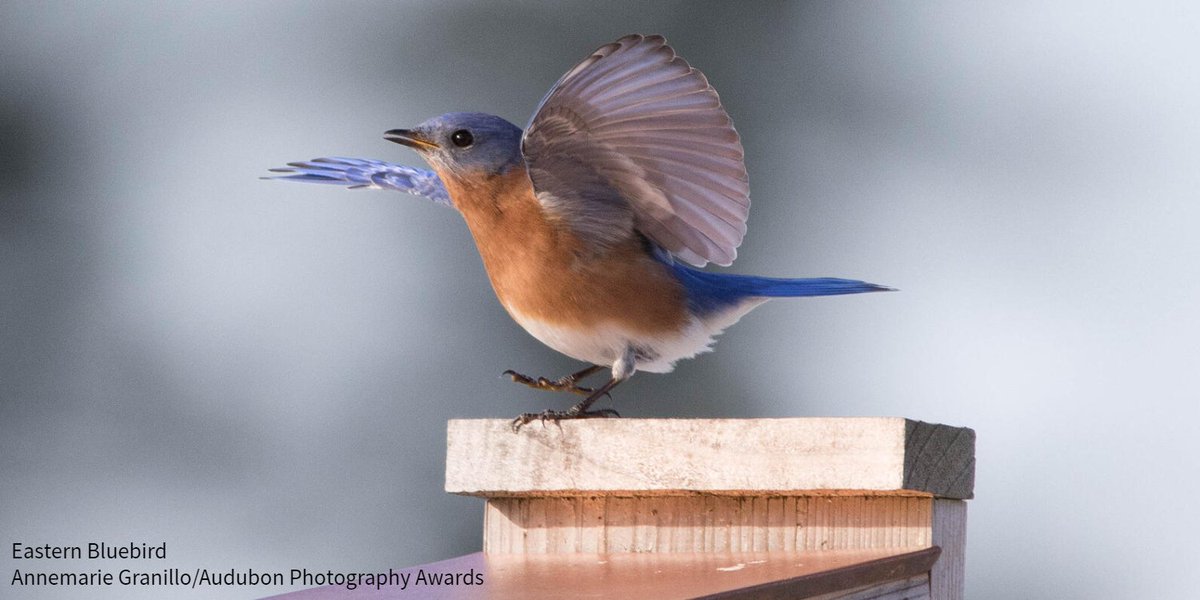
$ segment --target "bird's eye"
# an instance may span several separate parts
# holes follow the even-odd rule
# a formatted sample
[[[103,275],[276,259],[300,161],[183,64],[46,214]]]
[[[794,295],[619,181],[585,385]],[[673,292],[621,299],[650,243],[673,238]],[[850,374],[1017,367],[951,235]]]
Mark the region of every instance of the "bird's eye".
[[[473,135],[468,130],[462,129],[453,132],[450,137],[452,143],[457,147],[464,148],[471,146],[474,142]]]

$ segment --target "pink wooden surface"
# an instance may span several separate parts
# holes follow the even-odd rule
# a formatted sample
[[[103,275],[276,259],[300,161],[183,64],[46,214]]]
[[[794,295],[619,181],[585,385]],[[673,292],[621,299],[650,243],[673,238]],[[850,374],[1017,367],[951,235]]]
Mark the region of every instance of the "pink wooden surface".
[[[477,553],[397,571],[411,576],[408,589],[398,586],[349,590],[339,586],[321,587],[275,596],[274,600],[309,600],[458,599],[683,598],[799,598],[866,585],[897,580],[928,572],[941,551],[936,547],[912,552],[898,552],[894,550],[792,553],[778,552],[773,553],[505,555]],[[415,585],[411,583],[422,569],[426,573],[480,573],[483,584],[441,586]]]

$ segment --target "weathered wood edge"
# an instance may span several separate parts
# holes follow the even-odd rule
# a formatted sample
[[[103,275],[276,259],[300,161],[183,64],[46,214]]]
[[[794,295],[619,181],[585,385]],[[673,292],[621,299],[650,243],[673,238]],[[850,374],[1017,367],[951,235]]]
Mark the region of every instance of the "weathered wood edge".
[[[662,497],[699,497],[710,496],[733,497],[758,497],[765,498],[807,496],[832,497],[861,496],[931,497],[937,497],[929,492],[905,489],[886,490],[872,489],[820,489],[786,490],[757,489],[743,490],[732,489],[726,490],[686,490],[670,489],[648,490],[603,490],[553,489],[528,491],[502,490],[446,491],[456,495],[486,498],[551,498],[602,497],[633,498]]]
[[[967,515],[967,502],[963,500],[940,498],[935,498],[933,502],[932,543],[943,548],[943,556],[933,567],[930,574],[931,600],[957,600],[965,597],[965,570]]]
[[[973,499],[976,436],[974,430],[964,427],[953,427],[906,419],[905,424],[904,474],[902,487],[906,489],[917,489],[931,492],[935,497],[959,499]]]
[[[882,558],[820,572],[705,596],[702,600],[780,600],[810,597],[903,579],[929,572],[942,552],[936,545],[916,551]]]
[[[695,494],[775,496],[782,495],[868,494],[929,495],[961,499],[973,497],[975,432],[971,430],[896,417],[847,417],[837,418],[753,419],[628,419],[566,422],[559,424],[532,424],[515,434],[504,420],[451,420],[447,426],[446,492],[484,497],[511,496],[691,495]],[[761,427],[763,436],[753,435]]]
[[[601,571],[612,581],[600,589],[594,576],[585,589],[576,588],[578,576],[572,570],[580,568],[579,555],[498,557],[479,552],[440,561],[394,569],[406,573],[478,573],[486,578],[483,583],[473,587],[417,586],[405,589],[395,585],[385,585],[377,591],[366,585],[349,592],[343,585],[327,585],[273,595],[263,600],[343,600],[347,598],[523,598],[534,597],[541,598],[571,596],[567,591],[575,591],[580,598],[591,591],[589,597],[624,597],[616,593],[624,583],[626,592],[643,592],[635,597],[647,597],[646,562],[653,563],[654,559],[639,555],[637,563],[621,562],[622,557],[608,557],[611,562],[599,563],[594,560],[607,555],[584,554],[590,564],[583,568],[594,574]],[[692,597],[727,600],[744,598],[769,600],[818,596],[825,598],[830,593],[843,597],[839,592],[853,591],[866,585],[881,584],[927,574],[940,555],[937,546],[910,552],[893,554],[828,568],[824,570],[749,585],[745,587]],[[528,581],[529,570],[510,569],[523,563],[557,566],[555,580],[561,584],[563,592],[553,595],[546,593],[545,580]],[[746,560],[747,554],[735,553],[722,555],[732,561]],[[668,556],[665,565],[678,573],[678,561]],[[612,564],[624,565],[622,569],[613,572]],[[763,552],[748,556],[766,556]],[[799,557],[785,554],[794,560]]]

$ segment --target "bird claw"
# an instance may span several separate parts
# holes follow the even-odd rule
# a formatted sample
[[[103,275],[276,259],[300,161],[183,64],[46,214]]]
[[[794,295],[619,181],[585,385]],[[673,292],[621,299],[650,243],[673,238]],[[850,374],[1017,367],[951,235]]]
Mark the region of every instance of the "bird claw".
[[[544,427],[546,421],[551,421],[557,424],[563,420],[598,418],[620,418],[619,413],[613,409],[603,409],[591,411],[583,410],[577,405],[565,411],[546,410],[539,413],[523,413],[511,422],[511,426],[514,433],[519,431],[521,427],[536,420],[542,422]]]
[[[577,378],[573,376],[566,376],[556,380],[551,380],[544,377],[533,378],[511,370],[503,371],[502,376],[509,376],[513,382],[522,384],[532,388],[547,391],[570,392],[578,395],[589,396],[593,393],[593,389],[576,385]]]
[[[548,410],[538,413],[524,413],[512,421],[511,426],[515,433],[523,426],[535,420],[540,420],[544,425],[546,421],[558,422],[565,419],[604,418],[617,417],[621,416],[614,409],[588,410],[595,401],[602,397],[611,397],[609,392],[620,380],[614,378],[600,388],[594,389],[579,386],[576,382],[605,369],[601,366],[595,365],[553,381],[542,376],[535,379],[508,369],[501,375],[510,377],[513,381],[537,389],[552,391],[564,391],[586,396],[584,400],[565,411]]]

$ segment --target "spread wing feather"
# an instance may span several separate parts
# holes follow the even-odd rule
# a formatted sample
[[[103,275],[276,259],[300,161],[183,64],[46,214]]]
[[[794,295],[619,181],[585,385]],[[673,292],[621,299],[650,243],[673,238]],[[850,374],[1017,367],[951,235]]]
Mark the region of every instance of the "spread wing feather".
[[[523,136],[522,148],[535,190],[549,213],[571,224],[582,237],[605,247],[638,231],[681,260],[700,267],[709,262],[730,265],[744,236],[749,206],[748,183],[741,142],[708,79],[675,54],[661,36],[631,35],[602,47],[565,74],[544,97]]]
[[[269,171],[282,174],[263,178],[340,185],[357,188],[390,189],[424,197],[450,207],[449,195],[440,178],[432,171],[371,159],[339,157],[314,158],[310,161],[288,163],[287,167],[269,169]]]

